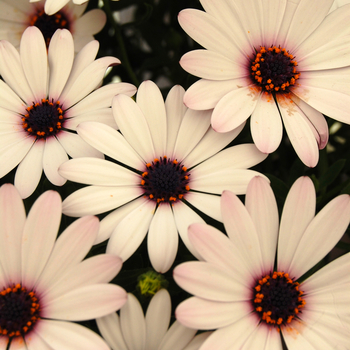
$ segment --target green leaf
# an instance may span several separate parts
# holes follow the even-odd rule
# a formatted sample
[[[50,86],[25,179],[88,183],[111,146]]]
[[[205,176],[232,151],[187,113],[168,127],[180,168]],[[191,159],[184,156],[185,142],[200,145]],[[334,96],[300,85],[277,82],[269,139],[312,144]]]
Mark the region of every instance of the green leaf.
[[[323,174],[319,179],[319,188],[322,189],[328,186],[333,183],[343,168],[346,162],[346,160],[344,159],[340,159],[330,166]]]

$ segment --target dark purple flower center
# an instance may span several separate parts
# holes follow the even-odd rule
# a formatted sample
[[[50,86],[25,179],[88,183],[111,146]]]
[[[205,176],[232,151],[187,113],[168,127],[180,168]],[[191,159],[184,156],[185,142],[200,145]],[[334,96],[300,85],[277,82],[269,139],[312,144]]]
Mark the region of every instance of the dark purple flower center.
[[[144,195],[158,203],[163,202],[175,202],[183,197],[190,189],[188,185],[189,181],[189,174],[186,167],[183,166],[175,160],[170,160],[165,156],[159,159],[154,159],[153,163],[148,163],[145,170],[142,175],[141,185],[144,191]]]
[[[30,135],[45,139],[50,136],[56,135],[61,129],[63,125],[64,119],[64,113],[59,101],[54,102],[53,99],[51,103],[48,99],[44,99],[39,103],[33,103],[33,105],[26,108],[26,114],[22,117],[23,127]]]
[[[287,50],[279,47],[274,46],[267,49],[265,47],[261,47],[260,51],[255,54],[251,62],[251,73],[253,82],[262,88],[262,90],[270,92],[289,92],[289,87],[295,84],[296,80],[299,78],[300,74],[296,69],[297,63],[294,59],[293,55],[289,54]]]
[[[277,327],[288,324],[297,316],[306,303],[302,298],[303,292],[299,290],[299,283],[292,280],[287,273],[275,271],[271,274],[265,276],[259,280],[254,288],[254,296],[252,301],[254,309],[258,314],[262,322]]]
[[[28,292],[20,283],[12,287],[8,287],[0,292],[0,335],[6,336],[10,338],[17,337],[22,337],[32,329],[37,321],[40,319],[40,307],[38,299],[34,291]]]
[[[51,16],[47,15],[43,9],[39,10],[30,18],[29,25],[38,27],[41,31],[44,37],[47,48],[53,35],[57,29],[66,29],[70,30],[70,24],[68,19],[66,15],[61,11],[58,12]]]

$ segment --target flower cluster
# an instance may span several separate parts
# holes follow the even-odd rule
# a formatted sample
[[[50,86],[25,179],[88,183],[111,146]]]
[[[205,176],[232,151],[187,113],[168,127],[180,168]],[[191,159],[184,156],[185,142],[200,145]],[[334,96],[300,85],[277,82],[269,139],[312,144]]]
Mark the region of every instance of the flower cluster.
[[[222,350],[257,349],[280,350],[314,349],[345,350],[349,348],[350,330],[350,168],[349,164],[350,116],[350,0],[140,0],[0,0],[0,350]]]

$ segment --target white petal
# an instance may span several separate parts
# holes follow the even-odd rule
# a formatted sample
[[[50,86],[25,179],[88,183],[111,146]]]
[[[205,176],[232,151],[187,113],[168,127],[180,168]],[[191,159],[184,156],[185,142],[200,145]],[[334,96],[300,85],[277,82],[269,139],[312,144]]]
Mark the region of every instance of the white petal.
[[[59,166],[69,159],[68,158],[67,154],[63,148],[55,137],[50,137],[46,139],[46,141],[43,156],[43,166],[44,172],[49,181],[53,184],[57,186],[61,186],[67,181],[63,177],[59,175],[58,170]]]
[[[211,122],[213,129],[219,132],[227,132],[236,128],[242,124],[253,112],[256,106],[260,92],[254,85],[243,87],[231,91],[222,98],[220,100],[214,109]]]
[[[37,140],[26,155],[22,161],[19,165],[16,172],[14,184],[20,193],[22,198],[26,198],[30,196],[35,190],[40,180],[42,174],[43,166],[43,153],[45,145],[45,140]]]
[[[29,289],[33,287],[39,277],[45,266],[53,248],[57,235],[61,219],[62,209],[61,199],[58,193],[54,191],[47,191],[38,198],[33,205],[29,213],[24,227],[22,241],[22,256],[21,260],[22,268],[22,282]]]
[[[169,349],[176,350],[182,350],[190,341],[194,336],[197,330],[187,328],[182,325],[176,320],[171,326],[167,333],[165,335],[159,347],[159,350],[165,350]]]
[[[25,209],[21,198],[18,192],[14,186],[9,184],[3,184],[0,189],[0,240],[2,243],[0,246],[0,263],[2,272],[5,278],[1,278],[3,283],[5,279],[7,285],[12,283],[17,284],[21,277],[21,249],[22,235],[26,217]]]
[[[205,341],[212,333],[213,332],[206,332],[198,334],[197,334],[183,350],[198,350],[200,347]]]
[[[220,208],[220,197],[216,195],[212,195],[207,193],[190,192],[185,195],[185,200],[198,209],[207,215],[213,218],[218,221],[222,222],[222,218]]]
[[[26,350],[52,350],[54,349],[50,346],[49,346],[35,331],[30,333],[30,336],[26,336],[25,339]],[[12,350],[12,345],[11,348]]]
[[[160,204],[158,207],[150,224],[147,240],[148,252],[151,263],[153,267],[157,272],[164,273],[169,270],[175,259],[177,253],[178,243],[178,235],[172,210],[170,204]]]
[[[117,255],[122,258],[123,261],[127,260],[136,250],[139,247],[147,233],[155,208],[155,203],[143,198],[139,198],[140,205],[125,217],[118,225],[113,232],[111,237],[108,242],[106,252]]]
[[[166,147],[166,142],[167,120],[165,108],[163,98],[161,93],[158,87],[151,81],[146,81],[139,86],[136,98],[137,105],[139,106],[147,122],[151,135],[154,147],[156,157],[160,157],[165,155]]]
[[[88,186],[77,191],[67,197],[63,203],[63,213],[70,216],[78,217],[84,215],[96,215],[116,208],[134,199],[142,194],[139,187],[130,187],[132,186],[123,187],[109,186],[111,187],[95,186]]]
[[[124,167],[106,160],[102,159],[87,157],[72,159],[60,166],[59,171],[60,174],[71,181],[92,185],[105,186],[138,186],[141,182],[141,176]]]
[[[47,51],[45,42],[41,32],[37,27],[33,26],[26,29],[22,36],[20,47],[21,60],[24,73],[33,93],[34,101],[32,102],[38,102],[47,97],[48,66]]]
[[[42,312],[45,318],[62,319],[64,320],[77,321],[87,320],[106,315],[121,308],[127,300],[127,295],[124,289],[116,285],[110,284],[104,284],[95,284],[77,288],[67,293],[45,303],[42,308]],[[102,294],[104,298],[100,298]]]
[[[128,301],[123,307],[120,312],[120,323],[122,331],[128,350],[145,350],[146,330],[146,325],[142,308],[136,297],[129,293],[128,294]]]
[[[70,0],[46,0],[45,5],[45,13],[50,16],[54,14],[63,8],[69,1]],[[37,0],[36,0],[34,1],[39,1]],[[32,1],[34,0],[30,0]]]
[[[126,140],[143,159],[147,163],[159,156],[155,152],[152,139],[152,135],[148,126],[146,119],[138,105],[129,97],[122,95],[118,95],[114,97],[112,104],[113,114],[117,124]]]
[[[250,123],[252,136],[255,144],[260,151],[266,153],[271,153],[275,151],[278,147],[282,139],[283,132],[283,128],[281,118],[272,94],[265,95],[267,94],[262,93],[254,110],[252,114]]]
[[[69,31],[64,29],[65,30],[57,30],[51,38],[49,47],[48,51],[48,55],[50,70],[49,93],[49,97],[57,100],[61,93],[67,81],[72,68],[73,63],[74,59],[74,45],[72,36]]]
[[[19,97],[3,80],[0,80],[0,107],[5,108],[17,113],[22,113],[24,109],[23,103],[21,99]]]
[[[82,32],[88,34],[95,34],[101,31],[104,26],[106,22],[106,16],[105,12],[99,9],[92,9],[84,14],[84,15],[78,18],[75,23],[75,31],[78,32]]]
[[[40,327],[35,327],[35,332],[48,344],[55,350],[65,349],[66,350],[109,350],[109,348],[102,338],[92,331],[80,325],[74,323],[40,319]]]

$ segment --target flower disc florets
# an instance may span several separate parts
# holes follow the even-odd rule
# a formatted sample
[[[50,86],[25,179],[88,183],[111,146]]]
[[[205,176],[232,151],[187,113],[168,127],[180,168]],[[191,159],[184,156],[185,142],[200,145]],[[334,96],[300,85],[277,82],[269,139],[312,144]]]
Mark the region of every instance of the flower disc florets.
[[[53,35],[57,29],[65,29],[70,30],[70,23],[66,15],[61,11],[58,12],[51,16],[47,15],[43,9],[37,11],[31,18],[29,24],[31,26],[35,26],[39,28],[43,35],[47,46],[48,47],[51,39]]]
[[[294,59],[294,56],[288,53],[288,51],[284,48],[274,46],[267,49],[265,47],[261,47],[260,51],[255,54],[251,63],[251,73],[254,83],[261,87],[263,90],[273,92],[288,92],[290,86],[294,85],[296,80],[299,78],[300,74],[296,69],[297,63]]]
[[[189,181],[189,174],[186,167],[182,166],[177,160],[170,160],[165,156],[159,159],[156,159],[151,163],[146,164],[146,170],[142,175],[141,185],[144,190],[144,195],[158,203],[163,202],[175,202],[179,199],[182,199],[185,193],[187,193],[190,189],[188,185]]]
[[[20,283],[12,287],[8,287],[0,292],[0,334],[10,338],[22,336],[30,331],[34,325],[40,318],[40,307],[38,299],[34,291],[28,292]]]
[[[272,272],[274,273],[265,276],[259,280],[254,288],[254,299],[252,300],[254,308],[263,322],[270,325],[277,326],[285,325],[291,322],[304,306],[306,302],[302,298],[303,292],[299,290],[299,283],[292,280],[287,273],[281,272]]]
[[[33,103],[33,105],[26,108],[26,114],[22,117],[23,127],[29,134],[38,138],[46,138],[50,136],[56,135],[62,127],[64,119],[64,113],[62,109],[59,101],[54,102],[53,99],[50,103],[48,99],[44,99],[39,103]]]

